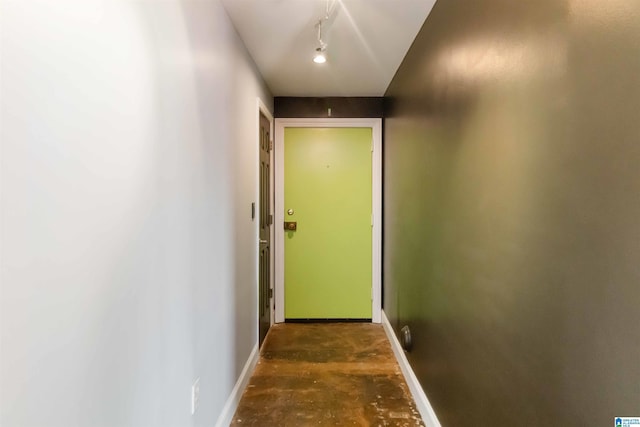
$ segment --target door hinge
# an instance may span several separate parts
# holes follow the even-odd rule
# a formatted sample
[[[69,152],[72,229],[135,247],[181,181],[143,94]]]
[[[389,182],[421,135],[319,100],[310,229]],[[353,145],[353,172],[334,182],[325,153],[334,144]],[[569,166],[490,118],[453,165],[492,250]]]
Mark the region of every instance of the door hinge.
[[[269,142],[269,151],[272,151],[273,149],[273,140],[270,139]]]
[[[273,296],[273,290],[271,287],[269,290],[269,298],[272,298]]]
[[[273,223],[273,216],[274,215],[270,214],[268,216],[268,225],[272,225]]]

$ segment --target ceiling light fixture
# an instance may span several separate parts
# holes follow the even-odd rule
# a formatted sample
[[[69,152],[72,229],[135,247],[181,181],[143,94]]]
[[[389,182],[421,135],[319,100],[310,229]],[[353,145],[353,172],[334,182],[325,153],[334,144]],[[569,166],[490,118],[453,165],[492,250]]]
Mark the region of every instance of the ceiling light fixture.
[[[313,61],[318,64],[322,64],[327,61],[326,54],[327,43],[323,39],[323,35],[322,31],[324,22],[328,22],[330,18],[335,10],[336,6],[336,0],[326,0],[326,9],[324,18],[319,19],[316,25],[317,29],[317,40],[319,46],[315,49],[315,53]]]
[[[322,29],[323,21],[321,18],[316,25],[318,29],[317,36],[318,41],[319,45],[315,50],[315,55],[313,61],[318,64],[326,63],[326,58],[325,53],[327,45],[322,39]]]

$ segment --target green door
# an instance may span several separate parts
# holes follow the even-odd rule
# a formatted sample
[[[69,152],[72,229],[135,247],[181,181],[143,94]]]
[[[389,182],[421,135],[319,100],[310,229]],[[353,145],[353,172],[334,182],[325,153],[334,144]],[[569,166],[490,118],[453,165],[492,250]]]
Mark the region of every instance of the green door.
[[[284,128],[284,217],[286,222],[295,222],[296,230],[285,230],[285,319],[370,319],[372,315],[372,228],[371,224],[372,204],[372,128]]]

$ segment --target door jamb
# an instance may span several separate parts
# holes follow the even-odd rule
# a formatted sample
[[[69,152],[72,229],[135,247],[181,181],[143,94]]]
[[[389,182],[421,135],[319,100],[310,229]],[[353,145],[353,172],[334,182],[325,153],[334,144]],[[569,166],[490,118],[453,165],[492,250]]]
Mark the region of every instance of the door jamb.
[[[274,119],[273,115],[259,97],[257,99],[257,122],[255,134],[257,139],[256,144],[256,165],[255,170],[258,171],[260,167],[260,112],[268,119],[270,125],[270,135],[271,139],[275,144],[274,137]],[[270,282],[274,297],[271,298],[270,305],[270,321],[271,327],[275,322],[275,309],[274,305],[275,291],[274,287],[275,283],[275,250],[273,250],[275,242],[275,221],[270,230],[270,238],[272,249],[271,254]],[[259,243],[260,237],[259,222],[254,219],[255,223],[256,261],[255,259],[256,271],[256,323],[256,336],[259,337],[259,308],[259,291],[260,293],[259,284]],[[275,182],[274,175],[274,150],[270,149],[271,172],[270,189],[271,198],[270,203],[270,212],[274,213]],[[257,210],[260,205],[260,176],[256,172],[256,215]]]
[[[334,128],[339,127],[362,128],[371,128],[373,141],[372,170],[372,270],[372,323],[381,323],[381,266],[382,214],[382,119],[375,118],[275,118],[274,170],[275,174],[275,219],[274,223],[275,237],[275,248],[274,252],[275,264],[275,323],[281,323],[285,321],[284,306],[285,301],[284,288],[284,229],[282,225],[284,221],[284,128],[289,127],[297,127]]]

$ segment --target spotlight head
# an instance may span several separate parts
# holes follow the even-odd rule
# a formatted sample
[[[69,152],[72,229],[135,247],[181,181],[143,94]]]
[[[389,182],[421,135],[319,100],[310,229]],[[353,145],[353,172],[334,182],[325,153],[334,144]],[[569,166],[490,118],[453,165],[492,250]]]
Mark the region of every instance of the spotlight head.
[[[318,64],[321,64],[326,62],[326,57],[324,53],[324,48],[320,47],[316,49],[316,53],[313,59],[314,62]]]

